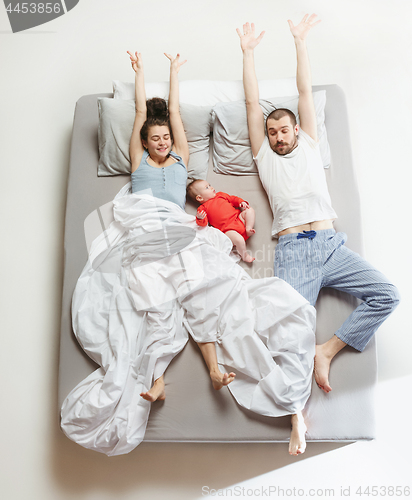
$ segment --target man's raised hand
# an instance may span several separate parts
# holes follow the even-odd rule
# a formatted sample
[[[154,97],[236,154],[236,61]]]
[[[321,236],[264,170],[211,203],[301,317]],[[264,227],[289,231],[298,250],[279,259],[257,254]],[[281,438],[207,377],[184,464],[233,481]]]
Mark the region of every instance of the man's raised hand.
[[[249,50],[253,50],[260,42],[264,35],[265,31],[262,31],[258,37],[255,36],[255,28],[254,23],[247,23],[243,25],[243,36],[241,33],[240,29],[237,28],[236,30],[239,36],[241,45],[242,51]]]
[[[321,20],[316,21],[317,15],[313,13],[310,17],[307,13],[298,25],[294,25],[291,20],[288,20],[289,27],[291,32],[295,39],[297,38],[305,41],[307,35],[312,28],[321,22]]]

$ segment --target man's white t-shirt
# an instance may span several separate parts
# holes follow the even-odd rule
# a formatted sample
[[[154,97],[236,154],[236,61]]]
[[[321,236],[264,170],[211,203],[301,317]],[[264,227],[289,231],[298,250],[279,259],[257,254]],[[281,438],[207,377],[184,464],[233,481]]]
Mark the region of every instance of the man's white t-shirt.
[[[332,206],[318,144],[300,128],[298,138],[298,145],[293,151],[286,155],[279,155],[271,149],[268,138],[266,137],[255,160],[262,184],[267,193],[274,218],[272,228],[272,236],[277,237],[278,233],[285,229],[316,221],[338,218]]]

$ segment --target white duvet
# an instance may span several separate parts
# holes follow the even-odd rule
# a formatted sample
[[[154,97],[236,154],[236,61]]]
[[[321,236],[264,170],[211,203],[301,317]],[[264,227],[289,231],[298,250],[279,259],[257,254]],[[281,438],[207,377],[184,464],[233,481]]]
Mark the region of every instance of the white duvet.
[[[237,377],[228,387],[238,403],[248,409],[266,416],[282,416],[302,410],[310,394],[315,348],[315,309],[286,282],[276,278],[252,280],[230,255],[232,244],[224,234],[214,228],[197,226],[194,217],[181,210],[176,204],[158,199],[146,194],[130,194],[128,185],[119,192],[114,201],[114,223],[92,243],[88,261],[79,279],[73,296],[72,313],[74,333],[83,349],[100,367],[74,388],[64,401],[61,412],[61,426],[67,436],[82,446],[110,455],[129,453],[143,440],[151,404],[140,397],[165,370],[175,355],[184,348],[190,332],[196,342],[216,342],[217,356],[222,371],[235,371]]]

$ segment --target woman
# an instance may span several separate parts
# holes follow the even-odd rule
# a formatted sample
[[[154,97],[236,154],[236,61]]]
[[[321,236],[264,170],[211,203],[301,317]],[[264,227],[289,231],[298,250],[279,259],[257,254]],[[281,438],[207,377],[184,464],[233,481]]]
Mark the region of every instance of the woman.
[[[149,190],[153,196],[176,203],[184,211],[186,198],[187,166],[189,159],[189,149],[179,109],[179,90],[178,73],[181,67],[186,61],[181,61],[178,53],[175,59],[171,55],[164,53],[170,61],[170,87],[168,104],[162,98],[154,98],[146,101],[142,55],[136,51],[134,55],[128,51],[133,69],[135,73],[135,87],[136,115],[130,143],[131,173],[132,189],[133,193]],[[222,374],[218,367],[215,346],[212,342],[198,344],[209,370],[213,386],[217,391],[232,381],[236,375],[232,372]],[[154,381],[153,387],[148,391],[141,393],[142,398],[152,402],[165,399],[164,380],[163,375]]]

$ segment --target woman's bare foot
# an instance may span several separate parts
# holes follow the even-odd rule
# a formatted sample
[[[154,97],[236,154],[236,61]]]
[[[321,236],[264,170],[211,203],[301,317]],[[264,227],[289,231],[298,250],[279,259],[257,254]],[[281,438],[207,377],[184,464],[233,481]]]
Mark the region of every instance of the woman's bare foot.
[[[248,237],[249,237],[254,234],[256,233],[255,229],[251,228],[246,226],[246,233]]]
[[[150,402],[153,402],[157,400],[165,400],[165,386],[163,376],[160,376],[154,383],[151,389],[148,391],[140,394],[141,397],[146,400]]]
[[[304,422],[303,416],[301,412],[292,415],[291,419],[292,427],[289,445],[289,454],[295,456],[304,453],[306,446],[305,434],[307,430],[307,428]]]
[[[226,373],[222,374],[219,370],[215,370],[210,372],[210,376],[212,381],[213,387],[215,390],[219,390],[224,386],[226,386],[234,380],[236,376],[236,374],[232,372],[228,374],[229,373]]]

